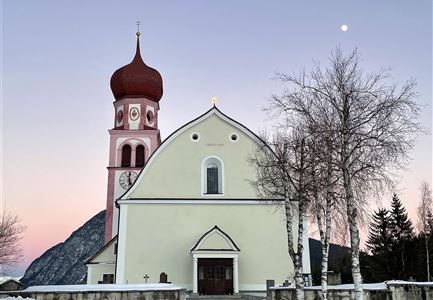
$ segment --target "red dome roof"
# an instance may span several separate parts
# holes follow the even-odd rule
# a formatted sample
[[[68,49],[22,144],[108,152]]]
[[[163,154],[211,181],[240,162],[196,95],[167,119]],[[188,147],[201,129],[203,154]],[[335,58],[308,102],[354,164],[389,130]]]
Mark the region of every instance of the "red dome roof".
[[[131,63],[115,71],[112,76],[110,83],[113,94],[116,100],[126,97],[145,97],[157,102],[161,99],[163,92],[163,88],[162,77],[158,71],[146,65],[143,61],[140,54],[139,35],[137,33],[137,44],[135,56]]]

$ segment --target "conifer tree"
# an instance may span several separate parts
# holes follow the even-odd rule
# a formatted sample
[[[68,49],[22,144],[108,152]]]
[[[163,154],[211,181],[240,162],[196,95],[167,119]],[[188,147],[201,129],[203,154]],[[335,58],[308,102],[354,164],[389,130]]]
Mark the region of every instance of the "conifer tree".
[[[381,281],[392,279],[391,260],[392,244],[393,244],[391,232],[391,220],[388,209],[381,208],[375,212],[370,223],[368,239],[366,244],[372,255],[370,258],[370,268],[374,280]]]
[[[393,258],[392,269],[395,279],[405,279],[409,276],[408,271],[407,264],[409,257],[407,249],[414,236],[414,230],[412,222],[408,217],[408,215],[400,200],[396,194],[394,194],[391,202],[390,221],[390,230],[393,242],[392,249],[392,260]]]

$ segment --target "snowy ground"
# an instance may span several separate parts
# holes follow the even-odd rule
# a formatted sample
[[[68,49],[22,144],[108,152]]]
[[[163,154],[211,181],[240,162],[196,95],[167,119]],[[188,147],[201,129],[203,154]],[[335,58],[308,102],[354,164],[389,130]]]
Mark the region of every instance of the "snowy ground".
[[[0,298],[2,300],[16,300],[20,299],[25,300],[36,300],[32,298],[23,298],[20,296],[16,297],[14,297]]]
[[[363,284],[363,289],[366,290],[387,290],[389,284],[390,285],[416,285],[429,286],[433,286],[433,282],[414,282],[395,280],[390,280],[392,281],[387,281],[379,283],[367,283]],[[354,285],[352,284],[344,284],[340,285],[328,285],[328,290],[354,290]],[[304,289],[309,290],[321,290],[321,286],[314,286],[310,287],[307,287]],[[277,287],[272,287],[275,289],[285,289],[288,287],[279,286]]]

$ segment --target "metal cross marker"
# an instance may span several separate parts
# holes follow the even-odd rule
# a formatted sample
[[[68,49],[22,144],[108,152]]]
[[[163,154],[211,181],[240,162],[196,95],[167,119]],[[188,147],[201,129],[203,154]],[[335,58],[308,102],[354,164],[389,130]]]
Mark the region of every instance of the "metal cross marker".
[[[147,283],[147,282],[150,277],[149,278],[148,274],[144,274],[146,275],[143,277],[145,279],[145,283]]]
[[[211,101],[214,107],[215,105],[216,107],[217,99],[216,97],[212,97],[211,100]]]
[[[136,23],[137,27],[137,32],[140,32],[139,28],[141,23],[138,19]]]

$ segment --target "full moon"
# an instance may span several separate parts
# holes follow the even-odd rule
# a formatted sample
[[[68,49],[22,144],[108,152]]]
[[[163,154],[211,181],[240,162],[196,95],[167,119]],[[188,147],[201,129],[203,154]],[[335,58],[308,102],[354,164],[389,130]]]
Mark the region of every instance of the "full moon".
[[[348,26],[344,24],[344,25],[341,26],[341,30],[344,32],[346,32],[348,30]]]

